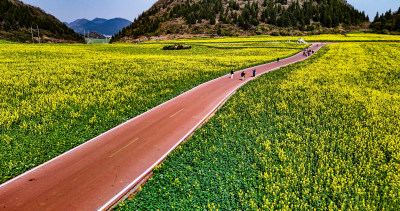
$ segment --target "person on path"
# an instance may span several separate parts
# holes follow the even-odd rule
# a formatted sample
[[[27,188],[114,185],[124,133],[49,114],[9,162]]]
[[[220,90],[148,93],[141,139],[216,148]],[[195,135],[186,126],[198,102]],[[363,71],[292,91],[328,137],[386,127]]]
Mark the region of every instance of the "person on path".
[[[251,72],[253,72],[253,77],[255,77],[256,73],[256,69],[255,69]]]
[[[244,70],[241,74],[242,80],[246,79],[245,78],[245,74]]]
[[[235,70],[231,70],[231,74],[230,78],[233,79],[234,71]]]
[[[279,62],[279,56],[277,59],[277,62]]]

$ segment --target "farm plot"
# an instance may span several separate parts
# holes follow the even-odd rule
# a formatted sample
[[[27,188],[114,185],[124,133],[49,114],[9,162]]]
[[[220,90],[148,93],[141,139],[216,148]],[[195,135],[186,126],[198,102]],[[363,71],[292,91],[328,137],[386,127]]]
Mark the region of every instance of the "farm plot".
[[[201,83],[235,70],[254,65],[293,55],[301,50],[306,45],[280,44],[262,45],[255,43],[237,48],[222,49],[209,46],[201,46],[193,45],[193,49],[181,51],[162,51],[162,44],[132,45],[121,44],[111,45],[84,45],[50,44],[35,45],[2,43],[0,49],[0,184],[68,150],[153,107]]]
[[[190,209],[253,210],[287,209],[320,210],[336,209],[353,210],[396,210],[400,208],[400,89],[398,81],[400,76],[400,44],[390,43],[346,43],[330,45],[319,51],[315,57],[300,63],[268,73],[249,83],[239,90],[205,126],[198,130],[190,140],[179,147],[163,163],[154,170],[154,175],[132,199],[121,203],[117,209],[126,210],[158,209],[162,210],[175,209],[186,210]]]

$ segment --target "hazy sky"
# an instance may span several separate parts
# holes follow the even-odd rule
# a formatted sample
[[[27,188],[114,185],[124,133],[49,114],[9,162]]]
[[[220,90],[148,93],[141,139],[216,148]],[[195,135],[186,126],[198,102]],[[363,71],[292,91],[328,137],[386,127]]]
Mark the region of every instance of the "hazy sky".
[[[157,0],[22,0],[24,3],[36,6],[53,15],[63,22],[71,22],[80,18],[85,18],[91,20],[97,17],[109,19],[119,17],[133,21],[138,15],[152,6]],[[372,20],[375,16],[376,12],[383,13],[390,9],[393,11],[397,11],[400,6],[400,0],[346,0],[357,9],[365,12]]]

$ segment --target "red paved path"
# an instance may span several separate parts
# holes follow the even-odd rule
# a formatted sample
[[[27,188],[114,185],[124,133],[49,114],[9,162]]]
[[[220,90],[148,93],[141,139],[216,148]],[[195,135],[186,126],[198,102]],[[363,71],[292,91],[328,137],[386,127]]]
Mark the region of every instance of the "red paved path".
[[[122,197],[148,174],[159,163],[186,138],[193,132],[237,89],[252,78],[251,70],[257,69],[257,77],[261,74],[307,58],[300,53],[292,57],[275,62],[246,69],[246,81],[239,80],[241,71],[236,72],[233,80],[226,75],[201,85],[103,134],[80,146],[5,183],[0,186],[0,210],[100,210],[107,209]],[[312,49],[317,50],[323,45],[313,44]]]

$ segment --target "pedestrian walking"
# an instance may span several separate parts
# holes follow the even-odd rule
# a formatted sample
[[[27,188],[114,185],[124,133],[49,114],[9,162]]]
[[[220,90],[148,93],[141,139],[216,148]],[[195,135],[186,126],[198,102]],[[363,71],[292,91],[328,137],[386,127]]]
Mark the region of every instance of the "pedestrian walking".
[[[245,74],[244,70],[241,74],[242,80],[246,79],[245,78]]]
[[[233,79],[234,71],[235,70],[231,70],[231,74],[230,78]]]
[[[277,62],[279,62],[279,56],[277,59]]]
[[[255,77],[256,73],[256,69],[255,69],[251,72],[253,72],[253,77]]]

